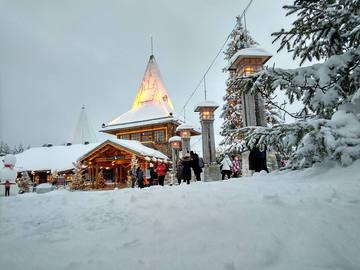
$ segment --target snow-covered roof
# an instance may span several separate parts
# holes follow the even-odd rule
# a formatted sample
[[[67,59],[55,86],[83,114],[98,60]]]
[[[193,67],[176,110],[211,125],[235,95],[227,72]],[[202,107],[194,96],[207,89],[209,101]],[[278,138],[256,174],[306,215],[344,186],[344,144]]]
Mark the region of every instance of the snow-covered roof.
[[[21,153],[16,155],[17,161],[15,168],[20,171],[43,171],[41,170],[62,171],[69,170],[74,168],[73,162],[75,162],[81,156],[90,150],[93,149],[99,145],[99,143],[91,143],[86,145],[84,144],[76,144],[67,146],[63,145],[54,146],[48,147],[34,147],[27,150]]]
[[[196,135],[200,135],[201,133],[201,131],[200,130],[196,128],[192,125],[188,123],[184,123],[180,125],[176,128],[176,132],[179,136],[180,131],[185,130],[190,130],[192,136]]]
[[[171,113],[166,114],[161,106],[158,106],[154,104],[146,104],[139,107],[131,110],[123,114],[116,118],[105,126],[101,131],[106,131],[121,128],[127,128],[136,126],[151,125],[160,123],[175,122],[181,121]]]
[[[167,159],[169,157],[158,151],[143,145],[138,141],[114,139],[109,139],[101,143],[77,144],[67,146],[63,145],[47,147],[34,147],[16,155],[17,162],[15,168],[19,171],[45,171],[49,170],[54,171],[64,171],[74,169],[74,164],[79,158],[83,156],[109,141],[132,152],[145,156],[152,156],[163,159]]]
[[[181,137],[179,136],[174,136],[169,139],[169,143],[174,142],[176,142],[181,141]]]
[[[262,58],[264,59],[264,63],[273,56],[272,55],[272,54],[268,52],[264,49],[260,47],[251,47],[243,49],[242,49],[235,53],[229,60],[229,62],[226,68],[226,69],[230,69],[233,64],[239,59],[246,57]]]
[[[190,129],[191,130],[196,128],[190,124],[186,123],[183,124],[179,125],[176,129],[176,131],[178,131]]]
[[[81,156],[78,157],[78,159],[82,159],[84,157],[88,155],[95,150],[96,150],[109,143],[112,143],[120,147],[139,155],[144,156],[148,156],[157,158],[162,159],[168,159],[168,157],[164,154],[163,153],[152,148],[148,147],[144,145],[140,142],[135,140],[128,140],[111,138],[103,142],[94,148],[85,153]]]
[[[197,112],[198,112],[200,108],[204,107],[208,107],[213,108],[215,109],[219,107],[219,106],[216,102],[212,101],[203,101],[199,103],[195,106],[194,111]]]
[[[102,131],[107,131],[119,128],[126,128],[135,126],[139,126],[143,124],[149,124],[149,121],[155,121],[155,123],[160,123],[173,121],[174,107],[168,94],[163,82],[154,56],[151,55],[145,71],[144,76],[138,89],[137,94],[132,106],[131,110],[122,114],[111,121],[103,127]]]

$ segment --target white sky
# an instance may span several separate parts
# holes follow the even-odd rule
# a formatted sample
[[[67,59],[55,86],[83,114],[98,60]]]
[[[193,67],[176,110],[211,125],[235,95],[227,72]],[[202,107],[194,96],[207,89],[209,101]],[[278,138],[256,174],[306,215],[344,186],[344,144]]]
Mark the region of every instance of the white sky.
[[[154,36],[154,53],[164,81],[175,107],[179,111],[198,82],[234,25],[236,15],[240,14],[247,4],[249,0],[198,0],[171,1],[167,0],[109,0],[105,1],[77,0],[0,0],[0,139],[12,145],[21,143],[34,146],[46,143],[61,144],[68,140],[77,121],[82,103],[86,105],[89,118],[96,130],[100,129],[101,123],[106,123],[130,108],[143,75],[150,53],[150,36]],[[287,68],[296,66],[290,55],[284,52],[275,54],[279,44],[272,44],[271,33],[289,27],[290,18],[285,18],[285,12],[280,8],[290,1],[280,0],[255,0],[247,15],[247,24],[251,34],[260,45],[275,55],[268,63]],[[225,91],[226,74],[221,71],[226,64],[221,54],[207,78],[208,99],[216,101],[221,104]],[[203,99],[203,92],[199,91],[193,98],[187,109],[187,119],[197,125],[198,115],[193,110],[194,105]],[[222,120],[218,118],[215,123],[218,134]]]

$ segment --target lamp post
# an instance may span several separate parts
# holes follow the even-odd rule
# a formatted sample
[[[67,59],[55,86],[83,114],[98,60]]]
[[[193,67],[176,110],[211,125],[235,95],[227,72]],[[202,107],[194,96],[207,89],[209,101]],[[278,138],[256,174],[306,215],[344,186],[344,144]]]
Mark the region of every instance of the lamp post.
[[[251,47],[244,49],[240,50],[229,60],[229,64],[227,68],[231,75],[245,77],[250,75],[263,69],[263,65],[273,56],[263,49],[258,47]],[[254,95],[250,94],[245,94],[241,96],[241,111],[242,119],[244,127],[249,126],[266,126],[265,113],[265,109],[264,102],[261,96],[258,93]],[[247,161],[249,156],[249,152],[244,152],[246,153],[242,153],[242,171],[243,175],[248,175],[250,171],[249,163],[245,161]]]
[[[178,126],[176,130],[176,134],[181,136],[182,153],[183,157],[188,151],[189,153],[191,149],[190,144],[190,142],[191,136],[198,135],[202,134],[201,133],[197,131],[196,131],[194,127],[188,124],[183,124],[179,126]]]
[[[194,111],[199,113],[202,130],[202,144],[204,164],[208,164],[212,163],[216,161],[215,150],[214,126],[214,112],[219,106],[214,102],[209,101],[205,101],[197,105]]]
[[[204,171],[204,181],[211,180],[216,180],[220,179],[220,171],[219,167],[216,163],[215,141],[214,130],[214,114],[215,110],[219,107],[215,102],[209,101],[205,101],[200,103],[196,106],[194,111],[199,113],[202,130],[202,141],[203,159],[205,164]]]
[[[262,70],[263,65],[273,56],[265,50],[261,48],[257,47],[251,47],[240,50],[229,60],[229,64],[227,68],[230,73],[237,76],[241,76],[245,77]],[[259,94],[251,95],[253,94],[245,94],[241,96],[242,115],[242,119],[245,126],[266,126],[265,115],[264,102]]]
[[[179,157],[179,152],[181,148],[181,137],[177,136],[174,136],[169,139],[169,143],[171,144],[172,151],[172,155],[173,177],[172,175],[173,184],[174,186],[177,169],[177,165]]]

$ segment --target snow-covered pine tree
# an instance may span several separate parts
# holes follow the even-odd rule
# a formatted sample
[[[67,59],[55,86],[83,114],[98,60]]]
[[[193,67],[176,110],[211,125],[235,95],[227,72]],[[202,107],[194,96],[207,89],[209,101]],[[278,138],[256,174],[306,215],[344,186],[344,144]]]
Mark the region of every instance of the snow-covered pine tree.
[[[9,146],[9,145],[2,141],[0,141],[0,156],[4,156],[8,154],[12,154],[12,152]]]
[[[290,124],[280,124],[271,128],[263,127],[254,130],[246,129],[238,129],[239,134],[247,133],[246,141],[248,146],[252,147],[256,144],[262,147],[266,145],[292,152],[288,166],[294,169],[309,166],[315,163],[330,160],[338,161],[343,165],[349,165],[355,160],[360,158],[360,14],[360,0],[321,0],[315,1],[295,0],[293,4],[282,7],[288,11],[287,15],[293,15],[297,17],[293,22],[290,30],[283,30],[272,34],[276,41],[280,41],[280,50],[286,48],[289,52],[293,52],[293,58],[300,60],[301,66],[307,61],[317,60],[319,63],[293,69],[270,68],[248,77],[235,79],[235,83],[242,93],[260,93],[266,101],[278,89],[284,91],[291,103],[297,100],[301,102],[302,106],[296,113],[287,113],[295,118],[297,122]]]
[[[220,133],[224,138],[221,144],[224,151],[232,151],[241,152],[245,150],[243,137],[235,131],[243,127],[244,127],[242,117],[241,90],[240,92],[237,84],[233,84],[236,77],[236,73],[230,71],[226,84],[227,87],[225,96],[223,97],[224,103],[221,116],[224,120]],[[247,30],[243,27],[241,16],[236,16],[236,24],[230,35],[226,50],[224,52],[224,60],[229,60],[240,50],[255,46],[258,44],[251,36]],[[281,122],[281,115],[277,109],[272,104],[266,101],[265,105],[266,121],[271,125],[277,124]]]
[[[106,185],[105,180],[103,175],[103,171],[102,168],[99,172],[95,182],[95,188],[97,189],[101,189],[105,187]]]
[[[19,192],[20,194],[24,193],[29,192],[32,185],[32,182],[30,177],[27,171],[23,171],[22,174],[21,178],[17,179],[17,181],[16,181],[19,188]]]
[[[74,179],[72,181],[70,186],[71,190],[84,190],[86,186],[85,179],[85,177],[82,172],[83,171],[81,162],[78,161],[76,164]]]

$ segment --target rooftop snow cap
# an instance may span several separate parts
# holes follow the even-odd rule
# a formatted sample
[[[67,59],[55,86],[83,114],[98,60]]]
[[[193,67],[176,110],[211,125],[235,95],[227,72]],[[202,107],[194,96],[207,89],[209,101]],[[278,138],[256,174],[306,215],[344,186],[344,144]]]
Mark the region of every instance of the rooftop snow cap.
[[[154,119],[173,118],[174,111],[174,107],[163,82],[154,56],[151,55],[142,80],[137,92],[137,94],[132,106],[131,110],[117,117],[107,124],[104,128],[109,126],[122,125],[130,123],[140,122]]]

